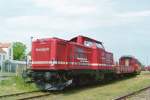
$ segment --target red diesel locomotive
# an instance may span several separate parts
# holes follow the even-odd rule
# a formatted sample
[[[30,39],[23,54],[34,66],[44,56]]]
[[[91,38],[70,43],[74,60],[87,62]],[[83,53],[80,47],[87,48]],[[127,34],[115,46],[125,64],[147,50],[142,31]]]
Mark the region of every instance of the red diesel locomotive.
[[[38,39],[32,42],[32,64],[30,73],[28,73],[28,75],[41,89],[46,90],[61,90],[70,85],[81,85],[88,83],[92,81],[101,81],[106,78],[122,75],[127,74],[135,74],[140,73],[140,69],[141,65],[139,61],[135,58],[130,56],[124,56],[119,59],[119,63],[117,64],[114,63],[113,54],[110,52],[106,51],[102,43],[96,40],[86,37],[82,36],[78,36],[70,40],[65,40],[57,38]]]

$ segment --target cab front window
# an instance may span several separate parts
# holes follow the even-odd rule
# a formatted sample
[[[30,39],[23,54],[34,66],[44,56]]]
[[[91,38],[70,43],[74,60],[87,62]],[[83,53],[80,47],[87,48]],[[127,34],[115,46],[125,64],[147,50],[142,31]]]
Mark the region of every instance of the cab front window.
[[[96,42],[96,47],[99,48],[103,48],[103,46],[101,44],[97,43]]]

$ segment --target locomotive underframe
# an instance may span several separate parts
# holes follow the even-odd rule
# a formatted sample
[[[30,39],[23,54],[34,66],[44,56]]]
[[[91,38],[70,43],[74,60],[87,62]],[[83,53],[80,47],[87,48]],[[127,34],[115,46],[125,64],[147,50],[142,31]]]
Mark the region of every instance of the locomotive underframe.
[[[33,71],[29,71],[27,76],[31,78],[32,82],[35,82],[38,87],[42,90],[62,90],[66,87],[71,86],[78,86],[82,85],[91,84],[95,82],[100,82],[107,79],[111,80],[112,79],[116,77],[117,76],[121,76],[124,74],[120,74],[120,75],[115,73],[115,71],[109,70],[66,70],[68,71],[64,70],[55,71],[53,70],[47,71],[41,70],[39,71],[35,70],[31,70]]]

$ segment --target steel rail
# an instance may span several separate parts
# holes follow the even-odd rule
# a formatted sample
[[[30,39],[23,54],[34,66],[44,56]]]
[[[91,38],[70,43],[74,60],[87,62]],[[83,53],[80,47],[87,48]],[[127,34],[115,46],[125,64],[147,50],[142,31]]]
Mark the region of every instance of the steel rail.
[[[4,95],[0,96],[0,98],[3,98],[16,96],[27,94],[32,93],[39,92],[41,91],[33,91],[29,92],[24,92],[12,94]]]
[[[51,93],[45,93],[47,94],[36,95],[38,96],[33,96],[25,97],[17,99],[18,100],[29,100],[39,98],[51,95]]]
[[[130,97],[135,95],[146,90],[150,89],[150,86],[143,88],[128,94],[124,95],[125,96],[120,96],[120,97],[113,99],[116,100],[125,100]]]

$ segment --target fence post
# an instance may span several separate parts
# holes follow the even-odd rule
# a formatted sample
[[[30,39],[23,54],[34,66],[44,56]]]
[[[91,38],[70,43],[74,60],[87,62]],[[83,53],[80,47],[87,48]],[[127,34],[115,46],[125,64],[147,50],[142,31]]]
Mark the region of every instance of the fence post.
[[[9,72],[11,72],[11,67],[12,67],[11,63],[9,63]]]
[[[16,76],[18,76],[18,72],[19,74],[18,70],[19,71],[18,69],[19,67],[18,66],[18,62],[16,65]]]

